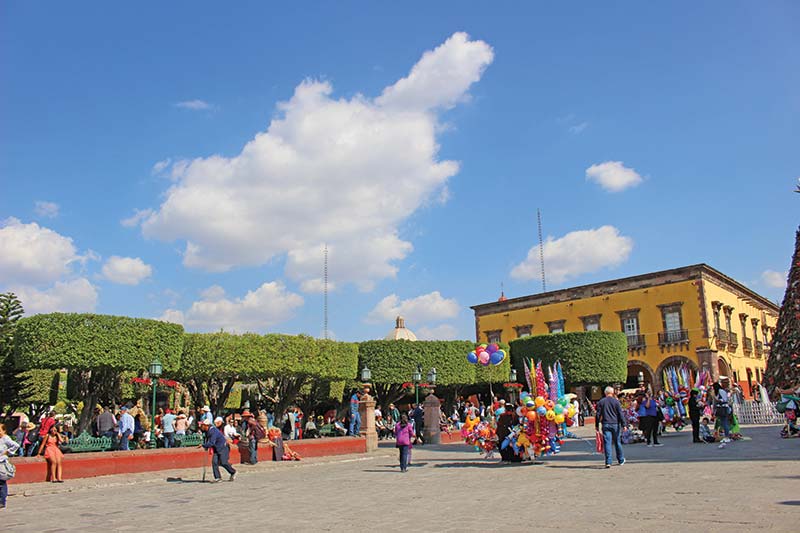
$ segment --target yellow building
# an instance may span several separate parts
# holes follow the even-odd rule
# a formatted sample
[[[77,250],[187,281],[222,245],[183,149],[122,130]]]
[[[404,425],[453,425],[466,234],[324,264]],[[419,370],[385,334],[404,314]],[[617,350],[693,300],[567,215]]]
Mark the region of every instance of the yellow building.
[[[680,268],[510,299],[501,296],[499,301],[473,306],[477,342],[505,342],[528,335],[593,330],[623,331],[628,337],[628,380],[625,387],[635,387],[640,374],[657,389],[662,386],[662,372],[667,366],[686,364],[695,372],[700,368],[709,371],[714,379],[724,376],[740,384],[746,396],[751,397],[753,385],[762,378],[769,353],[769,344],[774,334],[779,308],[772,302],[706,264],[699,264]]]

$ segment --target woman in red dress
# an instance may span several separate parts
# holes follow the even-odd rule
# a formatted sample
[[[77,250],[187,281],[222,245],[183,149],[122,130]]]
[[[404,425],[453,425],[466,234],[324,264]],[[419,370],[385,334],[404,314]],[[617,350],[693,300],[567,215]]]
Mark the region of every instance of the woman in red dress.
[[[56,427],[52,426],[45,437],[40,449],[39,455],[43,455],[47,462],[48,466],[48,474],[47,479],[53,483],[63,483],[62,474],[62,467],[63,453],[58,446],[62,441],[62,437],[57,431]]]

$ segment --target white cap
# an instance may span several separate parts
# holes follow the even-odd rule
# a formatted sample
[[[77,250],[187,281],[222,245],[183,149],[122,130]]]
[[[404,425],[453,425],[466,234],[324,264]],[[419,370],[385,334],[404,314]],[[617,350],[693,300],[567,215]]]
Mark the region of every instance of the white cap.
[[[206,412],[210,411],[210,407],[207,405],[202,408],[202,411]]]
[[[218,416],[214,420],[215,426],[218,423],[222,423],[224,422],[223,418]]]

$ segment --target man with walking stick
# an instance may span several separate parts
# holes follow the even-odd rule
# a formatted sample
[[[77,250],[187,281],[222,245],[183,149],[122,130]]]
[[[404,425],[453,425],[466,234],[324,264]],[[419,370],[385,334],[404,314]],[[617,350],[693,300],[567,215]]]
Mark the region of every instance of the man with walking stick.
[[[214,478],[213,483],[221,482],[220,466],[226,470],[230,475],[229,481],[235,481],[236,471],[229,463],[229,449],[227,441],[221,431],[216,427],[208,422],[208,420],[201,420],[199,423],[201,430],[206,433],[206,441],[200,446],[206,449],[213,449],[212,466],[212,470]]]

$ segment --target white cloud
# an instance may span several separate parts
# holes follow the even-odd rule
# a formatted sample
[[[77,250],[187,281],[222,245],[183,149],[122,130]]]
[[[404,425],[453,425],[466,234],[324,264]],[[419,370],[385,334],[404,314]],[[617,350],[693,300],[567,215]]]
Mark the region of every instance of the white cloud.
[[[546,279],[558,285],[568,279],[605,268],[615,267],[627,261],[633,246],[633,239],[620,235],[618,228],[607,225],[596,229],[573,231],[558,239],[549,236],[543,245]],[[539,246],[537,245],[530,249],[525,260],[514,267],[511,272],[512,277],[519,280],[539,279],[540,275],[540,261]]]
[[[59,215],[60,207],[57,203],[46,201],[36,201],[34,210],[37,215],[48,218],[54,218]]]
[[[139,257],[135,258],[115,256],[111,256],[102,267],[102,276],[106,279],[115,283],[127,285],[137,285],[152,274],[152,267],[143,262]]]
[[[303,281],[300,286],[300,290],[303,292],[313,294],[320,294],[324,293],[325,287],[323,278],[313,278]],[[329,281],[328,284],[328,291],[332,292],[336,290],[336,284]]]
[[[396,294],[392,294],[384,298],[370,311],[365,320],[372,323],[393,322],[398,315],[406,318],[409,323],[422,324],[420,323],[449,319],[458,315],[460,307],[456,300],[443,298],[437,290],[414,298],[400,301]]]
[[[185,321],[185,317],[183,312],[179,310],[172,309],[168,309],[156,320],[161,320],[161,321],[184,325]]]
[[[633,169],[624,166],[623,162],[619,161],[607,161],[602,163],[593,165],[586,169],[586,179],[597,182],[605,190],[611,192],[619,192],[631,187],[634,187],[642,182],[642,177]]]
[[[65,237],[52,230],[40,226],[35,222],[26,224],[13,217],[0,222],[0,284],[35,284],[53,282],[70,272],[72,263],[79,262],[84,258],[79,256],[71,238]]]
[[[153,214],[153,209],[143,209],[145,210],[134,209],[134,214],[130,217],[121,220],[120,222],[122,226],[127,227],[135,227],[139,225],[142,221],[149,217]]]
[[[578,134],[582,133],[589,125],[589,123],[584,121],[580,123],[572,125],[568,128],[569,132],[577,135]]]
[[[458,162],[438,159],[439,110],[449,108],[466,98],[468,90],[494,58],[491,47],[481,41],[470,41],[465,33],[456,33],[435,50],[425,53],[407,77],[386,88],[378,99],[359,95],[348,98],[334,98],[331,84],[308,79],[297,86],[291,99],[278,105],[279,115],[233,158],[215,156],[173,163],[170,174],[174,180],[159,208],[141,221],[145,237],[185,242],[184,265],[209,271],[225,271],[235,267],[262,265],[277,256],[286,255],[286,275],[307,291],[319,291],[323,243],[329,243],[330,281],[337,284],[354,283],[362,290],[371,291],[376,281],[397,275],[396,263],[407,257],[414,247],[399,236],[399,225],[421,207],[442,195],[448,179],[458,172]]]
[[[54,312],[93,312],[96,308],[98,296],[97,289],[85,278],[80,278],[69,281],[58,281],[50,288],[43,290],[28,286],[17,286],[13,290],[22,302],[26,315]]]
[[[151,173],[154,175],[160,175],[172,162],[171,158],[166,158],[166,159],[156,162],[151,169]]]
[[[416,331],[416,335],[421,340],[456,340],[458,337],[458,332],[457,328],[449,324],[442,324],[435,327],[423,327]]]
[[[769,288],[783,289],[787,287],[788,271],[781,272],[769,270],[765,270],[761,276],[761,282]]]
[[[299,295],[288,291],[281,282],[268,282],[253,291],[248,291],[244,297],[231,299],[226,297],[223,289],[217,285],[203,291],[200,300],[194,302],[187,311],[168,309],[158,319],[181,324],[192,330],[199,331],[212,331],[222,329],[232,332],[263,332],[268,328],[292,318],[296,310],[303,305],[303,298]]]
[[[184,109],[193,110],[208,110],[212,108],[212,107],[209,103],[199,99],[194,99],[192,100],[182,101],[174,104],[176,107]]]

